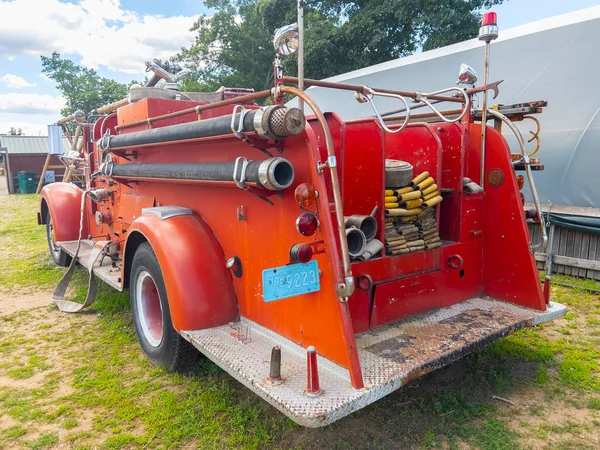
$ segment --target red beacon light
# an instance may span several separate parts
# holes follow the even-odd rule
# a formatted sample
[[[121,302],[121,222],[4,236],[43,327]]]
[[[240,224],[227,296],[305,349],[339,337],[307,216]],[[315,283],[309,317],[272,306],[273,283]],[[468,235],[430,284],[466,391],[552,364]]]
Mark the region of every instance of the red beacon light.
[[[488,12],[483,14],[481,26],[479,32],[479,40],[484,41],[488,43],[498,38],[497,14],[494,12]]]

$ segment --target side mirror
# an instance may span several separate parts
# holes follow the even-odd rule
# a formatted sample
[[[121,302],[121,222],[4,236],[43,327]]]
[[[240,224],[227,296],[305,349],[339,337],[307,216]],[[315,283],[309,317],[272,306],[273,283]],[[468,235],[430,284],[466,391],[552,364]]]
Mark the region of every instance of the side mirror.
[[[460,85],[460,84],[465,85],[474,86],[477,81],[477,75],[474,69],[468,65],[463,63],[460,67],[458,79],[456,83]]]

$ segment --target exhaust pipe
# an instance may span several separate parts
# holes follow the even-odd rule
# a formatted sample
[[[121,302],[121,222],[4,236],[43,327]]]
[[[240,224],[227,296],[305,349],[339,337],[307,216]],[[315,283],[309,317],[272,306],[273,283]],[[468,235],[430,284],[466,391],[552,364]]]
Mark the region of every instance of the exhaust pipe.
[[[345,224],[346,228],[354,227],[360,229],[364,234],[367,241],[370,241],[376,237],[378,227],[375,218],[369,215],[361,215],[356,214],[345,217]]]
[[[367,242],[365,235],[360,229],[353,227],[346,229],[346,237],[348,245],[348,249],[350,257],[357,258],[363,254],[366,250]]]
[[[236,180],[254,184],[269,190],[282,190],[291,186],[294,180],[294,170],[292,164],[281,156],[260,161],[246,161],[240,164],[233,162],[187,163],[167,163],[149,164],[145,163],[123,164],[115,164],[111,161],[103,164],[100,169],[103,176],[131,180],[147,180],[151,179],[172,180],[207,181],[225,181],[232,182]]]

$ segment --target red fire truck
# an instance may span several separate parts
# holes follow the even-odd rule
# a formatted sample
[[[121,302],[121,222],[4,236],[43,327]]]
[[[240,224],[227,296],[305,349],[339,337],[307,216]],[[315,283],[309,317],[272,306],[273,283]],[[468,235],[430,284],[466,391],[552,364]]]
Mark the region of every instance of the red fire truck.
[[[222,89],[215,93],[180,93],[177,82],[185,73],[176,65],[157,60],[146,63],[154,75],[145,87],[132,88],[129,98],[88,114],[76,114],[60,121],[67,125],[76,119],[73,149],[82,148],[74,164],[85,173],[85,186],[56,182],[43,188],[38,223],[46,225],[50,250],[55,263],[69,268],[53,296],[62,311],[75,312],[92,304],[96,277],[117,290],[129,289],[134,323],[142,349],[152,361],[171,370],[189,370],[202,354],[298,423],[311,427],[326,425],[381,398],[414,379],[510,333],[564,315],[564,306],[548,301],[548,282],[543,290],[532,250],[542,243],[531,243],[515,167],[525,169],[535,196],[530,162],[522,138],[510,118],[539,111],[539,105],[527,104],[480,111],[472,107],[472,97],[496,88],[498,83],[468,88],[454,87],[433,93],[413,92],[304,80],[304,84],[344,90],[374,107],[375,116],[345,122],[336,113],[323,113],[304,90],[293,87],[299,79],[285,76],[277,56],[273,89],[258,92],[242,89]],[[90,272],[90,288],[84,305],[63,298],[77,262]],[[404,105],[401,115],[381,115],[373,102],[376,97],[395,98]],[[516,133],[520,149],[515,158],[498,128],[503,125]],[[277,46],[284,54],[294,42],[287,29],[279,32]],[[312,112],[283,105],[284,93],[298,97]],[[410,115],[411,107],[431,107],[432,113]],[[466,67],[460,79],[473,85],[474,74]],[[437,110],[437,103],[456,105],[455,110]],[[271,106],[258,106],[257,100],[271,98]],[[491,117],[497,126],[481,127]],[[164,87],[154,87],[162,77]]]

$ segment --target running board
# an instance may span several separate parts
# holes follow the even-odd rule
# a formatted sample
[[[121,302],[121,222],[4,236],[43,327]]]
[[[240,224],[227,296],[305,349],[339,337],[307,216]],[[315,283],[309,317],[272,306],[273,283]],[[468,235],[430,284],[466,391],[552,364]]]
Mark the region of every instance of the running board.
[[[121,259],[117,262],[116,267],[113,267],[110,257],[106,257],[94,266],[93,273],[100,279],[113,288],[121,292],[123,289],[121,281]],[[89,271],[89,256],[92,251],[94,244],[94,242],[90,240],[82,240],[78,256],[78,263]],[[77,240],[73,241],[63,241],[57,243],[60,247],[72,257],[73,257],[77,249]]]
[[[487,298],[475,298],[455,305],[422,314],[357,335],[356,340],[365,387],[361,389],[352,389],[348,370],[322,357],[317,358],[322,395],[317,398],[306,396],[307,370],[306,349],[275,333],[245,318],[230,325],[195,331],[182,331],[181,335],[205,355],[236,379],[300,425],[314,428],[329,424],[376,401],[412,380],[461,358],[471,352],[522,328],[536,325],[563,316],[567,310],[563,305],[551,302],[546,311],[542,312]],[[271,351],[274,346],[281,347],[281,375],[284,381],[278,385],[268,381]]]

